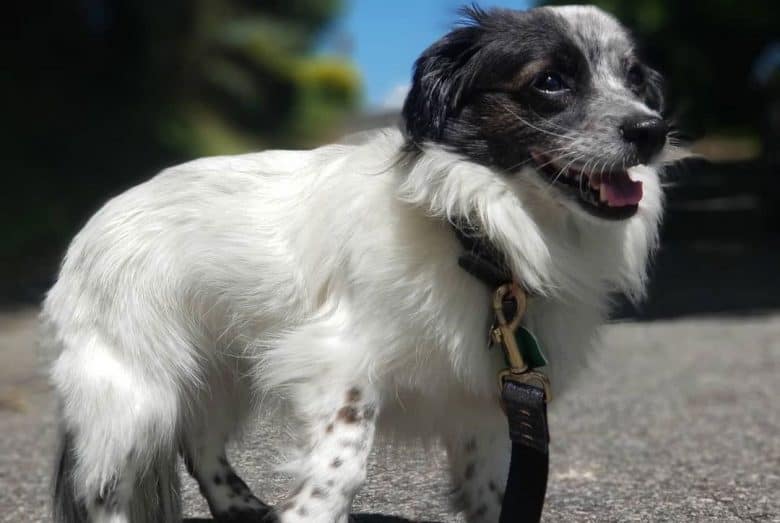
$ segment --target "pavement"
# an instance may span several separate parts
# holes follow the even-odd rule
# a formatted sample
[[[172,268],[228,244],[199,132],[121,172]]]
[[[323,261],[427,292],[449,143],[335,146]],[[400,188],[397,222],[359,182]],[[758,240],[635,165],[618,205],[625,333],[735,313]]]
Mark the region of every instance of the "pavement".
[[[604,329],[604,346],[569,394],[555,399],[551,407],[551,474],[544,520],[549,522],[698,521],[780,521],[780,314],[611,324]],[[48,499],[49,481],[56,432],[54,402],[40,370],[35,347],[35,309],[0,313],[0,522],[50,522]],[[395,514],[411,519],[450,522],[463,522],[449,510],[443,451],[437,447],[380,445],[372,457],[368,483],[356,500],[355,511]],[[274,471],[284,434],[268,422],[263,422],[229,453],[247,482],[269,502],[277,501],[283,492],[286,476]],[[184,478],[184,513],[191,518],[209,515],[191,479]]]

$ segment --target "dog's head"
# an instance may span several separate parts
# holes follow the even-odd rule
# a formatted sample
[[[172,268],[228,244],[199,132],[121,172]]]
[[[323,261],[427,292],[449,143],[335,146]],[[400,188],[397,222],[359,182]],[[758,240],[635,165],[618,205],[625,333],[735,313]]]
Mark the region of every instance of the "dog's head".
[[[556,188],[551,193],[566,206],[603,219],[623,219],[635,215],[643,197],[643,183],[631,179],[626,171],[635,165],[654,163],[667,143],[667,124],[661,116],[663,101],[660,75],[639,60],[628,32],[612,17],[594,7],[543,7],[526,11],[465,9],[465,22],[428,48],[416,62],[412,85],[403,109],[407,141],[413,147],[433,143],[454,150],[472,160],[513,176],[529,176]]]

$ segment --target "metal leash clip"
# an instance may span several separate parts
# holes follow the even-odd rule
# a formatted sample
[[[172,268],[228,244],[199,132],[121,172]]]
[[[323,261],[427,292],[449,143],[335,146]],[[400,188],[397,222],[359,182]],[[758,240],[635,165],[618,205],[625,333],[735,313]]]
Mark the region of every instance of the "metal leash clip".
[[[503,388],[504,382],[508,380],[538,387],[544,391],[545,402],[549,402],[551,398],[551,389],[548,377],[541,372],[528,368],[520,348],[515,334],[526,311],[527,305],[527,294],[516,282],[503,284],[495,290],[493,301],[493,308],[496,319],[496,325],[491,331],[491,339],[502,347],[508,367],[499,373],[499,390]],[[504,305],[507,299],[515,301],[515,312],[511,319],[507,320],[504,310]]]

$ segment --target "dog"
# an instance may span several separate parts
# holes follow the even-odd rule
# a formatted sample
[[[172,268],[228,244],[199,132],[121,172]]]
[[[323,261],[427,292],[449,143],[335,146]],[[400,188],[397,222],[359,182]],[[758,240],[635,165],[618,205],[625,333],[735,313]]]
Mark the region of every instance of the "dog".
[[[533,8],[527,11],[466,8],[463,21],[425,51],[416,62],[400,127],[308,151],[276,151],[201,159],[171,168],[107,202],[75,237],[42,308],[44,343],[52,352],[51,379],[60,404],[61,446],[55,480],[55,522],[173,522],[181,519],[176,462],[181,454],[217,521],[347,522],[352,499],[366,478],[366,465],[376,432],[439,439],[447,449],[451,476],[468,522],[497,522],[507,473],[509,445],[495,377],[504,366],[501,350],[487,348],[492,290],[458,265],[461,246],[452,226],[466,222],[501,253],[515,280],[532,295],[524,322],[545,348],[555,390],[564,390],[593,349],[615,292],[639,301],[645,291],[648,261],[657,245],[663,199],[660,172],[672,146],[663,112],[662,77],[638,59],[630,35],[613,17],[591,6]],[[287,497],[273,509],[255,497],[226,459],[225,445],[259,410],[274,409],[295,434],[294,478]]]

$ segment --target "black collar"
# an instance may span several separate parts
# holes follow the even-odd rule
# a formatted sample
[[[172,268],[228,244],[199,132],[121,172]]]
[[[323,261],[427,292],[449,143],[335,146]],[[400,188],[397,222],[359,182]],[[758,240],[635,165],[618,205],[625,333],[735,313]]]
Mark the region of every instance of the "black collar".
[[[492,290],[503,284],[513,281],[512,273],[502,252],[491,243],[480,231],[478,227],[464,220],[459,220],[452,224],[457,237],[464,249],[463,253],[459,256],[458,261],[459,266],[476,278],[483,282]]]

